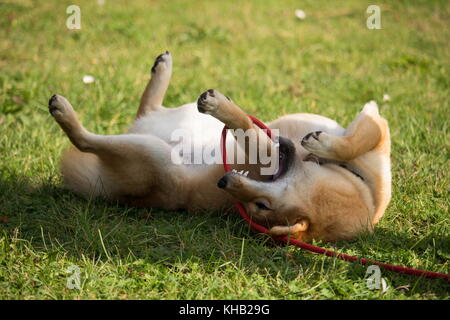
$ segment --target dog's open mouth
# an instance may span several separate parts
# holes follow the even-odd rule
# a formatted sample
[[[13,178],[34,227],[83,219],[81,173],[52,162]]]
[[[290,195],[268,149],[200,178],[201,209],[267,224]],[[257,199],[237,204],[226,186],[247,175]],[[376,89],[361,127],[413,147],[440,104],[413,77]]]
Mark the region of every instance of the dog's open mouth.
[[[273,182],[284,176],[289,170],[293,161],[295,154],[295,147],[291,140],[280,136],[279,138],[278,161],[278,168],[274,174],[267,177],[262,181],[269,182]],[[233,170],[232,172],[236,174],[241,174],[248,177],[249,171],[241,171]]]
[[[295,147],[291,140],[280,136],[279,139],[279,157],[278,169],[275,174],[270,177],[269,181],[275,181],[280,178],[284,176],[289,169],[292,163],[295,153]]]

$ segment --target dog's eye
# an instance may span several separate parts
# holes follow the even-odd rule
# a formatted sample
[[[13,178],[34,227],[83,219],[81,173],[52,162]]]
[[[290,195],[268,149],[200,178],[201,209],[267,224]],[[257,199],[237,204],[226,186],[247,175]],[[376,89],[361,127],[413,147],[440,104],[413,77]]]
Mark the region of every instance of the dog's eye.
[[[272,210],[269,208],[264,204],[260,202],[255,202],[255,205],[261,210]]]

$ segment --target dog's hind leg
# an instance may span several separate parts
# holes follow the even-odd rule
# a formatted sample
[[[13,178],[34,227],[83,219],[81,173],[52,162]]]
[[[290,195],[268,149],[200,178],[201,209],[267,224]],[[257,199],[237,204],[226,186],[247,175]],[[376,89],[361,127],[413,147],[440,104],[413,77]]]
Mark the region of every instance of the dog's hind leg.
[[[103,195],[118,199],[126,197],[136,200],[144,197],[150,193],[154,195],[153,200],[157,201],[157,195],[159,191],[169,188],[176,191],[177,183],[172,177],[183,177],[182,168],[174,165],[171,161],[171,148],[167,143],[157,137],[150,135],[131,134],[115,135],[100,135],[94,134],[85,129],[78,120],[77,116],[70,103],[63,96],[53,95],[49,102],[49,110],[51,114],[78,150],[67,153],[63,159],[62,168],[65,181],[75,191],[86,194]],[[90,168],[82,168],[81,162],[86,163]],[[152,202],[154,206],[159,206],[158,202]],[[167,174],[170,170],[171,174]]]
[[[313,154],[322,158],[331,159],[339,161],[350,161],[370,151],[379,146],[381,142],[389,141],[389,133],[387,123],[379,114],[377,104],[373,101],[366,104],[362,111],[346,130],[344,136],[338,136],[319,131],[310,133],[305,136],[301,143],[303,147]]]
[[[149,112],[157,110],[161,108],[163,102],[164,96],[169,85],[170,80],[172,71],[172,58],[170,53],[167,51],[156,58],[153,66],[151,70],[151,78],[145,89],[140,101],[139,109],[138,109],[136,118],[138,118],[143,116]]]

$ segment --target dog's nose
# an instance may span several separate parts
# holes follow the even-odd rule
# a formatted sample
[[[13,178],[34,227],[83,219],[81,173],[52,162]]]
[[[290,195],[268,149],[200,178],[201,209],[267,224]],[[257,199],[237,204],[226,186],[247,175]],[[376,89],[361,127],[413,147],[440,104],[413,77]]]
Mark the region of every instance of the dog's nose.
[[[228,181],[228,176],[223,176],[218,182],[217,184],[218,188],[224,189],[227,185]]]

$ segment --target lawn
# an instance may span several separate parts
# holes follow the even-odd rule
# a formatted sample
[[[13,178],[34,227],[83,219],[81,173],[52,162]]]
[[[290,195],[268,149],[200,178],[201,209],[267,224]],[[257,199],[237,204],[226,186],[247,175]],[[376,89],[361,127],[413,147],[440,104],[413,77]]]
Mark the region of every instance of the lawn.
[[[134,117],[155,56],[167,49],[173,54],[175,72],[164,104],[170,108],[193,101],[206,89],[215,88],[233,98],[247,112],[266,122],[286,113],[303,112],[320,113],[347,125],[368,100],[377,100],[391,128],[392,148],[393,198],[375,233],[345,242],[316,244],[350,254],[386,262],[439,272],[450,273],[449,164],[449,132],[450,8],[447,1],[282,1],[276,0],[256,1],[104,1],[18,1],[0,2],[0,299],[450,299],[449,281],[418,278],[381,270],[388,287],[385,291],[368,289],[365,277],[367,267],[309,253],[293,247],[274,244],[267,236],[255,234],[234,212],[200,212],[195,214],[131,208],[97,199],[88,201],[64,189],[59,170],[59,157],[70,142],[48,113],[47,101],[54,92],[63,95],[71,101],[85,126],[96,134],[124,133]],[[66,8],[75,2],[81,9],[81,30],[68,30]],[[381,29],[368,30],[366,8],[375,3],[381,8]],[[79,289],[67,287],[74,274],[67,269],[71,266],[79,267],[81,281]],[[293,12],[297,9],[305,10],[306,20],[297,19]],[[92,75],[96,80],[88,85],[82,81],[84,75]],[[386,93],[390,101],[382,101]]]

